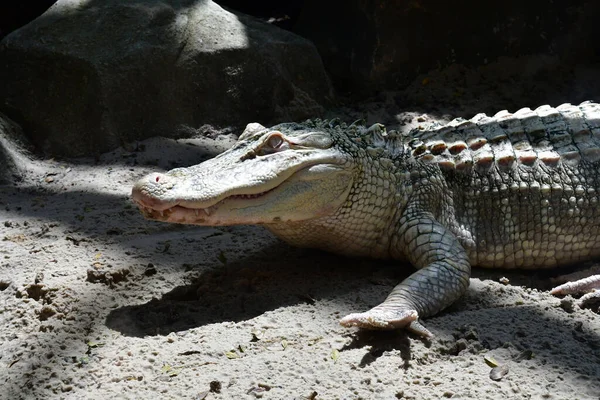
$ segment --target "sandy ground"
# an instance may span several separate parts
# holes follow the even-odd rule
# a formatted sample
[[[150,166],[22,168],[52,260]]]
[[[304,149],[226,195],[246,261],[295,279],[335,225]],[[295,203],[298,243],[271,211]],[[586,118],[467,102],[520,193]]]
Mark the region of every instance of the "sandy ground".
[[[561,300],[546,293],[562,270],[544,274],[475,270],[467,296],[449,309],[424,323],[437,336],[430,342],[401,332],[362,332],[342,328],[337,321],[349,312],[363,311],[383,300],[392,287],[411,272],[410,265],[345,258],[313,250],[290,248],[259,227],[208,228],[157,223],[144,220],[128,197],[133,182],[145,173],[198,163],[233,144],[234,135],[220,135],[216,140],[201,138],[178,141],[156,138],[120,149],[94,160],[43,161],[17,186],[0,186],[0,399],[155,399],[241,399],[245,398],[284,399],[600,399],[600,317],[594,309],[581,309],[571,296]],[[399,112],[390,103],[398,104],[398,96],[390,95],[361,108],[371,120],[393,121],[405,130],[418,123],[422,110]],[[433,113],[443,121],[450,114],[459,115],[480,105],[474,100]],[[489,360],[509,370],[500,380],[491,380]],[[353,112],[339,108],[336,113],[349,117]]]

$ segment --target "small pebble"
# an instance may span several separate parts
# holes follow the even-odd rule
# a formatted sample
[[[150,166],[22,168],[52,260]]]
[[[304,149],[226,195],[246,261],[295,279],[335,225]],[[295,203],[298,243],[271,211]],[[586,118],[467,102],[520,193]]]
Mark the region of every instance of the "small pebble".
[[[497,381],[501,380],[508,372],[509,370],[507,365],[502,365],[491,369],[490,374],[490,379]]]

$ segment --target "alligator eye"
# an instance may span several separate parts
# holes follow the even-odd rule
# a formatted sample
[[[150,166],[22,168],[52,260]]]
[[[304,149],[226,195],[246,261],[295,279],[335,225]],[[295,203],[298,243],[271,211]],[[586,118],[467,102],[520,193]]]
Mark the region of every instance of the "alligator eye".
[[[276,153],[285,150],[289,147],[287,142],[284,138],[281,133],[276,132],[269,136],[266,140],[260,147],[257,151],[257,155],[263,156]]]
[[[268,140],[267,142],[268,146],[274,149],[276,149],[280,147],[283,143],[283,139],[281,136],[277,135],[272,135]]]

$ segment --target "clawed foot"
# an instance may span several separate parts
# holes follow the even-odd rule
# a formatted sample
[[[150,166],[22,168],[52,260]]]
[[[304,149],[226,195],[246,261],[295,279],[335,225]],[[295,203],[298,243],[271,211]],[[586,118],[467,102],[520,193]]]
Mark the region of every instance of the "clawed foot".
[[[560,285],[551,290],[550,293],[554,295],[563,295],[581,293],[587,293],[579,299],[580,306],[581,306],[593,300],[595,301],[600,299],[600,275],[593,275],[588,277]]]
[[[376,307],[366,312],[350,314],[340,320],[340,324],[346,327],[356,326],[365,329],[385,330],[402,329],[406,329],[416,334],[429,338],[433,337],[433,334],[418,322],[418,314],[416,310],[400,310],[380,307]]]

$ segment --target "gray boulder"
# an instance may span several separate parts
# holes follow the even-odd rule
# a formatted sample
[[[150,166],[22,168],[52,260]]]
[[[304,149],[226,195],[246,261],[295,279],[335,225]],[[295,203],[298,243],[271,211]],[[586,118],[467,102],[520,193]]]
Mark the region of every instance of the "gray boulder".
[[[209,0],[59,0],[39,18],[4,38],[0,45],[0,109],[22,126],[32,142],[44,153],[61,156],[78,156],[102,153],[126,142],[158,135],[170,137],[192,136],[208,127],[244,126],[249,122],[272,123],[283,120],[296,120],[319,115],[332,98],[332,88],[313,43],[298,36],[248,16],[228,11]]]
[[[0,184],[7,184],[21,181],[28,170],[34,168],[33,164],[33,160],[27,150],[27,144],[23,139],[23,134],[21,128],[7,117],[0,112]]]

